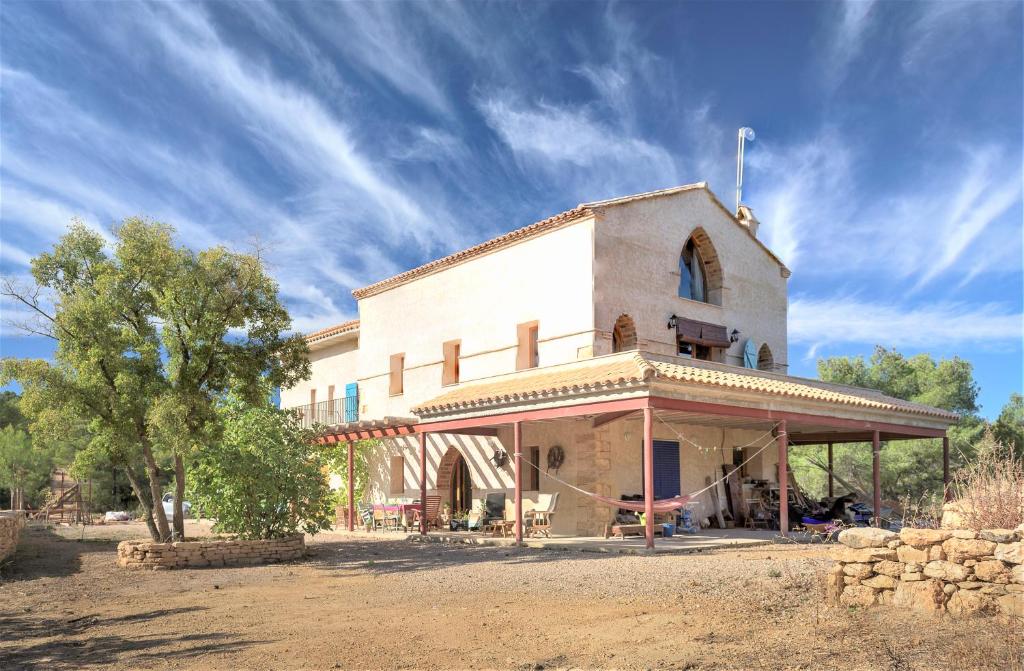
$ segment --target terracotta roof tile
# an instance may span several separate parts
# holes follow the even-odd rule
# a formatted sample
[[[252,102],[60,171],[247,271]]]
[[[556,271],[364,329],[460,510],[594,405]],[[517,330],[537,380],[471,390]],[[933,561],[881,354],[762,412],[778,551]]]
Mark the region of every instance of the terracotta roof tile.
[[[778,396],[813,400],[836,404],[930,416],[955,421],[958,415],[944,410],[889,397],[872,390],[848,387],[798,378],[728,370],[724,367],[707,367],[662,361],[639,352],[629,352],[561,365],[510,374],[464,384],[434,399],[423,403],[412,409],[417,415],[443,413],[548,397],[567,396],[607,389],[646,385],[654,380],[745,390]]]
[[[553,395],[579,393],[639,384],[655,371],[641,368],[642,357],[630,356],[603,357],[577,362],[524,371],[464,384],[436,398],[412,408],[413,413],[435,412],[535,399]]]
[[[310,333],[305,336],[306,343],[313,343],[344,333],[353,331],[359,328],[360,323],[359,319],[355,319]]]

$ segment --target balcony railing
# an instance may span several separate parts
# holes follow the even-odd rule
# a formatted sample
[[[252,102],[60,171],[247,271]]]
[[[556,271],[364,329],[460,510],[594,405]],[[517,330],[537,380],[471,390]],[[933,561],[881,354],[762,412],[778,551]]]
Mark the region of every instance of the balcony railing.
[[[350,422],[358,421],[358,396],[349,396],[326,401],[287,408],[296,412],[304,428],[310,428],[315,425],[334,426]]]

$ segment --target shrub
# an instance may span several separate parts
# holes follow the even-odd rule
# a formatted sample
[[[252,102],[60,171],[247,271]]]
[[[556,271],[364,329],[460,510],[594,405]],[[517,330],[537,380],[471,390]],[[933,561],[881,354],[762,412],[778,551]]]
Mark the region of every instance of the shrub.
[[[997,442],[991,432],[987,432],[976,447],[976,459],[954,473],[953,484],[955,497],[959,505],[964,523],[971,529],[994,528],[1014,528],[1024,522],[1024,461],[1014,456],[1013,451]]]
[[[266,403],[254,406],[230,396],[219,409],[224,423],[223,437],[218,444],[203,452],[193,465],[189,482],[189,495],[193,503],[216,520],[214,530],[236,534],[243,539],[265,539],[282,537],[301,531],[311,534],[330,527],[333,517],[333,498],[328,484],[327,464],[322,447],[314,442],[313,431],[302,429],[292,414]]]

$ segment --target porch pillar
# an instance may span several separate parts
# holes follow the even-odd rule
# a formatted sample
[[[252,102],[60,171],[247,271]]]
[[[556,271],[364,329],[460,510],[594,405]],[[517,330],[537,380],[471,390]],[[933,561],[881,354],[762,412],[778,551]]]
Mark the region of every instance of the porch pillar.
[[[654,484],[653,467],[653,408],[647,407],[643,408],[644,415],[643,442],[643,471],[644,493],[645,527],[645,545],[647,549],[654,550],[654,495],[653,488]]]
[[[950,473],[949,450],[949,438],[945,434],[942,439],[943,480],[944,486],[944,502],[948,502],[953,498],[950,490]]]
[[[522,427],[521,422],[513,422],[514,448],[514,476],[515,484],[514,499],[515,521],[515,541],[517,545],[521,545],[523,541],[523,521],[522,498]]]
[[[420,534],[425,536],[427,533],[427,527],[428,521],[426,516],[427,512],[427,503],[426,499],[427,495],[427,433],[419,433],[420,463],[420,496],[421,514],[419,515],[420,525]]]
[[[788,490],[788,436],[786,420],[780,420],[777,430],[778,468],[779,494],[780,498],[779,519],[780,533],[783,537],[788,535],[789,527]]]
[[[354,445],[352,441],[347,441],[347,476],[348,498],[347,525],[348,531],[352,532],[354,529]]]
[[[873,490],[873,504],[874,526],[881,527],[881,493],[880,470],[880,435],[878,430],[874,430],[872,436],[872,468]]]
[[[828,497],[830,498],[834,497],[834,480],[833,473],[834,469],[833,456],[833,443],[829,442],[827,446],[828,474]]]

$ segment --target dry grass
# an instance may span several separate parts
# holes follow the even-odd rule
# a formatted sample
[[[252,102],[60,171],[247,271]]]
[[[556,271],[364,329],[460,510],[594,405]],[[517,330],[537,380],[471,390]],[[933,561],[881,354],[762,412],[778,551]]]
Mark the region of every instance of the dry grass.
[[[971,529],[1014,528],[1024,522],[1024,461],[1015,457],[1010,449],[998,443],[989,431],[978,445],[976,459],[956,472],[954,476],[954,487],[955,497],[960,506],[964,522]]]

